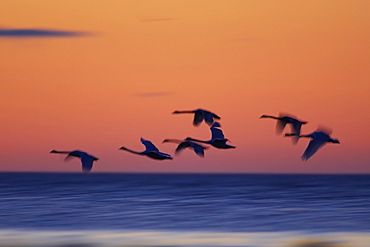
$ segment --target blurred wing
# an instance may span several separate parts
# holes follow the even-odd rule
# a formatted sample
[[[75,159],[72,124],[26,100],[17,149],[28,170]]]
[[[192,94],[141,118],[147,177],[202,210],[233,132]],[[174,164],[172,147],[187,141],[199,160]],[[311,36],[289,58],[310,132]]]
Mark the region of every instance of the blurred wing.
[[[199,144],[195,143],[191,143],[191,146],[196,154],[201,157],[204,157],[204,151],[205,147]]]
[[[311,140],[308,146],[303,154],[301,158],[305,161],[307,160],[317,152],[317,150],[324,146],[326,143],[326,141],[314,139],[312,140]]]
[[[201,111],[196,111],[194,117],[193,124],[194,126],[198,126],[203,120],[204,119],[203,114],[203,112]]]
[[[210,128],[211,130],[212,136],[212,140],[217,139],[225,139],[222,130],[221,130],[217,128]]]
[[[151,152],[157,152],[159,151],[157,147],[151,142],[142,138],[141,139],[142,144],[146,147],[146,151]]]
[[[323,125],[319,125],[316,131],[314,132],[322,132],[327,135],[330,136],[332,134],[333,130],[333,129]]]
[[[181,142],[177,147],[175,151],[176,155],[177,154],[184,149],[190,147],[190,146],[189,142],[184,141],[186,142]]]
[[[281,134],[283,131],[287,123],[284,121],[278,120],[276,126],[276,132],[277,134]]]
[[[299,122],[295,122],[291,124],[291,129],[292,133],[297,134],[294,136],[292,136],[292,140],[293,144],[297,144],[298,142],[301,129],[302,124]]]
[[[89,156],[85,156],[81,158],[82,166],[82,170],[85,172],[90,172],[93,166],[94,158],[95,157]]]
[[[209,125],[213,125],[211,124],[215,121],[213,120],[214,114],[206,111],[205,112],[204,110],[204,114],[203,112],[205,122]]]
[[[64,161],[68,162],[67,161],[73,160],[71,159],[76,158],[75,156],[67,155],[64,160]]]

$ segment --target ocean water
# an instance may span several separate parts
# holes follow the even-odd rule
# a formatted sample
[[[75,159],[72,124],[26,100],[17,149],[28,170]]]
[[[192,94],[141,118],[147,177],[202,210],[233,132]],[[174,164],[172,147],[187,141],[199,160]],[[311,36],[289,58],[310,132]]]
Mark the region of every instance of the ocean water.
[[[246,174],[158,174],[58,173],[0,173],[0,246],[227,246],[270,247],[332,247],[336,246],[370,247],[370,175],[268,175]]]

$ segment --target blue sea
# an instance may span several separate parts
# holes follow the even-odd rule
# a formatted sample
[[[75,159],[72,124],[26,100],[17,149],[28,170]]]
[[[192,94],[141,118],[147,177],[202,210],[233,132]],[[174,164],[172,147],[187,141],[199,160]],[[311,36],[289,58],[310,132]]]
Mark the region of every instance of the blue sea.
[[[77,246],[81,247],[114,246],[233,246],[264,247],[370,247],[370,175],[298,175],[226,174],[159,174],[81,173],[0,173],[0,246]]]

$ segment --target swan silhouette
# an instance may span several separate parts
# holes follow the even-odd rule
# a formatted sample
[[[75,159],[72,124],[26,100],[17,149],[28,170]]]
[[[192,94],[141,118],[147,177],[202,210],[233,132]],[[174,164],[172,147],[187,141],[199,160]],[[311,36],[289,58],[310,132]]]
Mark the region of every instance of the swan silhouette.
[[[286,124],[290,124],[292,133],[296,134],[294,138],[292,138],[293,145],[298,143],[298,142],[302,124],[307,124],[307,121],[301,121],[295,118],[296,117],[291,115],[285,114],[279,114],[279,117],[277,117],[269,115],[263,115],[259,118],[270,118],[278,120],[276,126],[276,132],[279,136],[282,133],[286,125]]]
[[[179,111],[175,111],[171,114],[179,114],[188,113],[192,113],[194,114],[193,125],[195,126],[199,126],[203,120],[209,125],[211,126],[214,123],[214,119],[221,119],[219,116],[209,111],[202,109],[197,109],[195,110],[189,110]]]
[[[75,157],[80,158],[82,165],[82,171],[86,172],[90,172],[92,168],[93,164],[93,162],[98,160],[99,159],[85,152],[79,151],[81,150],[67,151],[61,151],[53,150],[49,152],[52,153],[57,153],[68,154],[66,158],[65,157],[65,161],[67,161],[72,158]]]
[[[179,144],[176,149],[175,152],[177,154],[184,149],[188,148],[193,149],[196,154],[201,157],[204,157],[204,150],[209,148],[202,145],[196,143],[192,141],[186,140],[169,139],[165,139],[162,143],[168,142],[177,143]]]
[[[328,143],[334,143],[338,144],[340,143],[338,139],[332,139],[329,132],[321,130],[318,130],[310,134],[304,135],[299,135],[298,138],[302,138],[302,137],[306,138],[310,138],[312,139],[301,157],[302,161],[306,161],[311,157],[321,148]],[[297,134],[293,133],[288,133],[284,135],[287,136],[297,136]]]
[[[189,141],[199,142],[202,143],[209,144],[216,148],[221,149],[226,149],[235,148],[237,147],[226,144],[227,140],[228,142],[229,140],[225,138],[223,133],[221,129],[217,128],[222,126],[218,123],[220,122],[214,122],[214,123],[210,128],[212,136],[210,140],[207,141],[195,139],[190,137],[188,137],[184,140]]]
[[[168,159],[172,160],[173,158],[168,154],[160,152],[156,146],[151,142],[142,138],[140,140],[142,143],[146,148],[143,152],[140,152],[134,151],[122,146],[120,149],[121,150],[125,150],[127,151],[135,154],[147,156],[153,159],[159,160],[163,160]]]

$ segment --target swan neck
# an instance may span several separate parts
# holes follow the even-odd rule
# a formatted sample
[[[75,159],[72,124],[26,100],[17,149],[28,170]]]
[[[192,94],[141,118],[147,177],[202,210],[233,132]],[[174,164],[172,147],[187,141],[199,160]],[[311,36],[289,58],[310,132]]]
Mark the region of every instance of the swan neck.
[[[262,115],[261,118],[266,118],[279,119],[279,118],[274,116],[268,115]]]
[[[173,114],[186,113],[195,113],[192,111],[185,110],[181,111],[174,111]]]
[[[137,154],[141,154],[143,153],[139,152],[126,148],[121,148],[121,150],[123,150],[127,151],[131,153]]]
[[[69,151],[61,151],[53,150],[49,153],[63,153],[68,154],[71,152]]]

